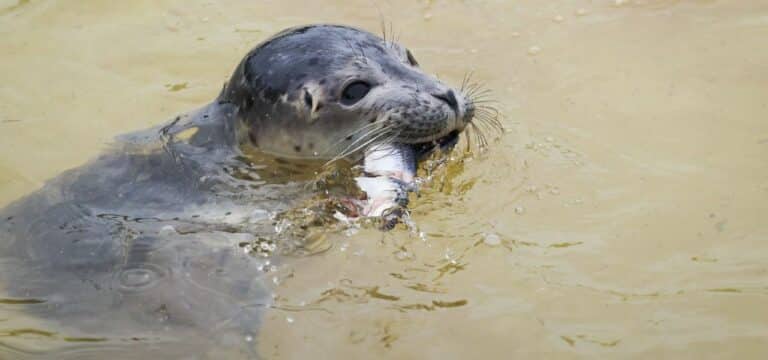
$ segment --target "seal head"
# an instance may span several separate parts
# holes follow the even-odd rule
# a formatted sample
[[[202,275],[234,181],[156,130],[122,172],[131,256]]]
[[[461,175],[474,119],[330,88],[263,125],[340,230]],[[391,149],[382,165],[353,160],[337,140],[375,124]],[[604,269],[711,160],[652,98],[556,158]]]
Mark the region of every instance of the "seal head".
[[[350,157],[374,143],[396,143],[419,144],[431,142],[457,134],[464,129],[474,116],[474,105],[465,95],[422,71],[411,52],[402,46],[365,31],[339,25],[310,25],[286,30],[263,42],[245,56],[220,95],[219,101],[236,105],[237,136],[241,143],[250,143],[262,151],[282,157],[328,159]]]

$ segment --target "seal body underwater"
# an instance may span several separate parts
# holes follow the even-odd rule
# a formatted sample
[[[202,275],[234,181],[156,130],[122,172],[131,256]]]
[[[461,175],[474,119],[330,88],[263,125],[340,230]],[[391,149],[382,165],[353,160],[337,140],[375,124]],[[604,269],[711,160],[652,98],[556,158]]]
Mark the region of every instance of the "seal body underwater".
[[[273,216],[297,206],[312,195],[294,166],[282,173],[268,167],[249,154],[266,152],[271,158],[326,161],[343,158],[355,159],[375,144],[403,144],[428,149],[432,143],[455,139],[473,119],[475,106],[464,94],[420,70],[410,50],[365,31],[338,25],[313,25],[285,30],[260,44],[244,57],[216,100],[198,110],[151,129],[119,137],[111,149],[84,166],[65,172],[37,191],[0,211],[0,285],[5,298],[20,299],[26,312],[60,324],[63,333],[79,338],[96,336],[110,345],[93,350],[141,358],[148,353],[178,356],[197,353],[221,343],[233,344],[221,334],[233,334],[246,354],[252,346],[244,340],[256,334],[261,311],[270,304],[272,295],[266,279],[280,257],[248,255],[240,248],[274,232]]]

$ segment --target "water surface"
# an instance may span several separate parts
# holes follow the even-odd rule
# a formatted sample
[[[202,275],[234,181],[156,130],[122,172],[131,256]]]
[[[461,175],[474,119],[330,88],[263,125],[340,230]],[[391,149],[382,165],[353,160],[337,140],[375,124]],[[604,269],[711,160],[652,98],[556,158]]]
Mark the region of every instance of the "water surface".
[[[427,70],[456,85],[468,70],[495,93],[508,132],[484,154],[453,163],[412,203],[417,232],[401,229],[386,233],[367,228],[354,234],[332,234],[323,240],[332,247],[315,255],[290,258],[276,281],[274,306],[266,310],[253,348],[265,358],[497,358],[543,356],[550,358],[658,357],[671,358],[762,358],[768,355],[768,241],[768,4],[764,1],[653,0],[459,1],[239,1],[9,1],[0,1],[0,204],[7,204],[41,187],[46,180],[97,156],[117,134],[149,127],[211,101],[245,52],[268,35],[291,25],[322,22],[345,23],[377,32],[384,18]],[[97,357],[101,350],[124,346],[126,337],[71,338],[56,323],[24,313],[15,299],[0,300],[0,358],[63,348],[71,355]],[[232,355],[224,340],[199,351],[202,356]]]

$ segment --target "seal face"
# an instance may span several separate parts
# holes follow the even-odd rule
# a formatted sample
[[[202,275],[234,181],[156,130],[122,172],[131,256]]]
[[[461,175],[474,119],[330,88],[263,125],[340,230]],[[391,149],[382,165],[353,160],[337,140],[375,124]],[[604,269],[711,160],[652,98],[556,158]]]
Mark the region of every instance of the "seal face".
[[[362,30],[339,25],[312,25],[286,30],[265,41],[245,56],[220,95],[219,101],[233,103],[237,108],[239,142],[250,142],[262,151],[283,157],[330,159],[346,157],[357,153],[372,144],[392,142],[414,144],[431,142],[462,131],[474,116],[475,106],[465,95],[422,71],[411,52],[402,46]]]

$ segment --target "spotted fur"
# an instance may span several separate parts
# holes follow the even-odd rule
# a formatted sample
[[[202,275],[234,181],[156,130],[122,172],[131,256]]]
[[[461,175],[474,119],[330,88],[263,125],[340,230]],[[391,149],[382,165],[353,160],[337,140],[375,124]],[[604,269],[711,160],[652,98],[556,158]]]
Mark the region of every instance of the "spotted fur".
[[[243,59],[220,96],[219,101],[236,104],[241,133],[238,137],[252,143],[262,151],[286,157],[328,159],[356,154],[370,144],[384,142],[418,143],[429,142],[464,129],[474,115],[474,104],[461,93],[421,70],[411,52],[402,46],[365,31],[345,26],[329,25],[313,25],[286,30],[260,44]],[[371,86],[370,90],[357,104],[345,105],[340,102],[342,91],[353,81],[363,81]]]

